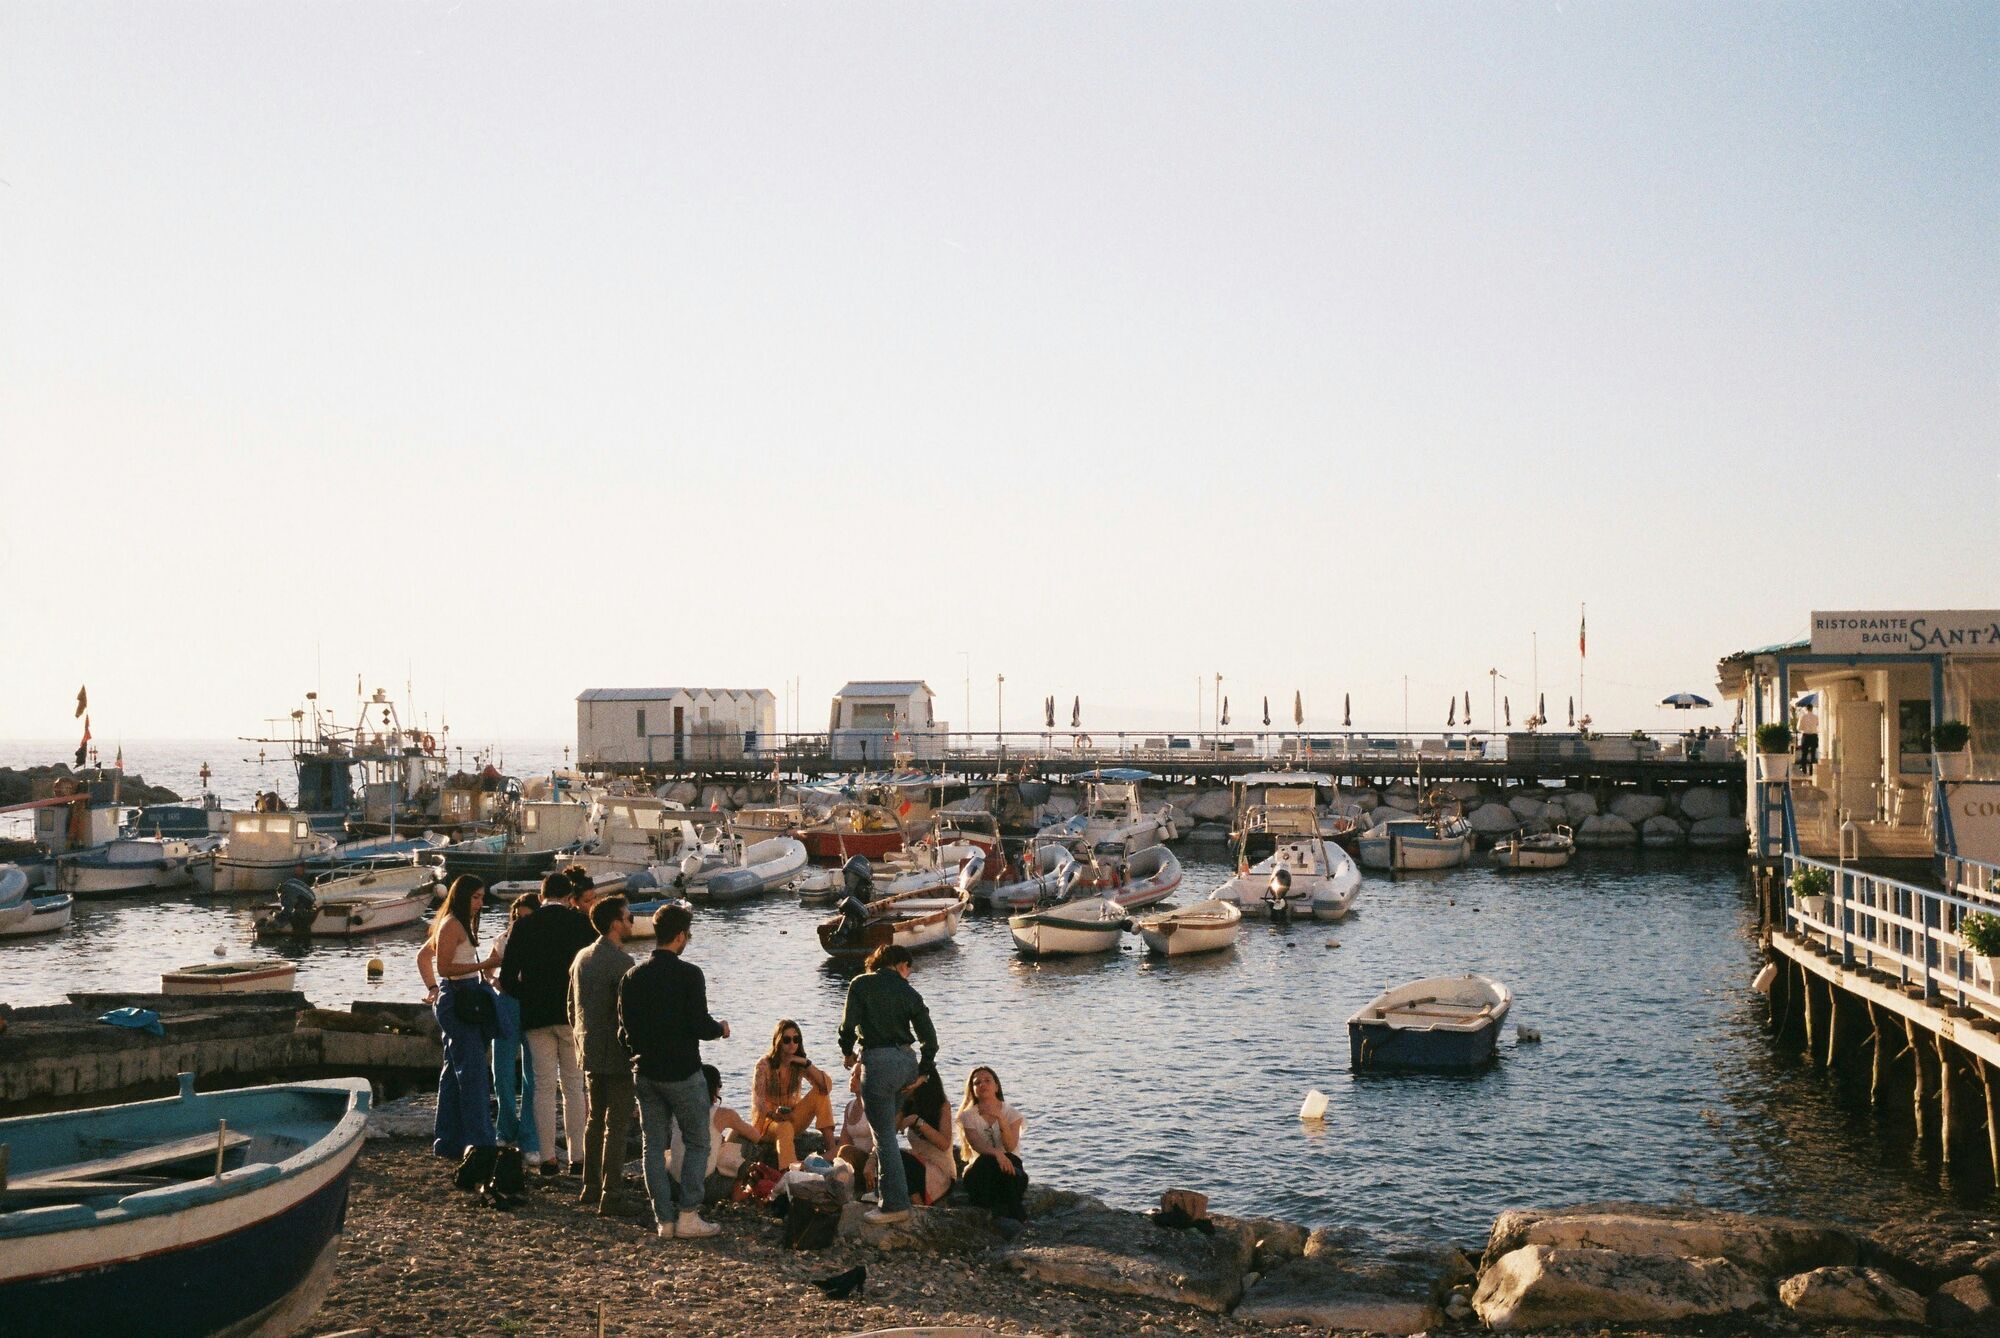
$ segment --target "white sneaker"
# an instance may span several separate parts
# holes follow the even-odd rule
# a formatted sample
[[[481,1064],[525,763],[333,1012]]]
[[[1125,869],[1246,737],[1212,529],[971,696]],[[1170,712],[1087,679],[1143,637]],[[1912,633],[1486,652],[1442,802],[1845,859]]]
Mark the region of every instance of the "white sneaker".
[[[674,1227],[674,1234],[679,1239],[694,1239],[710,1237],[719,1233],[719,1227],[703,1219],[698,1212],[681,1212]]]
[[[671,1222],[660,1222],[657,1227],[657,1236],[665,1239],[673,1239],[676,1234],[675,1224]]]
[[[864,1215],[864,1221],[880,1225],[901,1222],[911,1218],[910,1209],[890,1210],[880,1207],[868,1210]]]

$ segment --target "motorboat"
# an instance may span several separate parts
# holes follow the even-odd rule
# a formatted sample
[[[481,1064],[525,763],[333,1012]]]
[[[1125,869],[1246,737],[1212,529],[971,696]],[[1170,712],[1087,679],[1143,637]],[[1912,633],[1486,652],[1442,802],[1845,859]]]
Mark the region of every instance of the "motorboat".
[[[1134,926],[1149,953],[1172,957],[1228,949],[1236,944],[1243,912],[1234,902],[1211,899],[1189,906],[1135,919]]]
[[[1177,856],[1165,845],[1154,845],[1124,856],[1108,856],[1094,861],[1078,884],[1079,890],[1094,891],[1109,898],[1128,911],[1152,905],[1166,899],[1181,885],[1183,870]]]
[[[1037,834],[1038,841],[1066,844],[1079,858],[1086,858],[1110,845],[1126,855],[1178,837],[1170,809],[1163,805],[1149,810],[1143,805],[1140,783],[1154,778],[1152,773],[1134,768],[1114,768],[1085,773],[1079,778],[1085,785],[1085,800],[1075,816],[1044,826]]]
[[[1491,853],[1494,863],[1504,870],[1538,870],[1562,868],[1569,862],[1576,849],[1572,831],[1568,826],[1557,826],[1553,831],[1524,836],[1516,835],[1495,845]]]
[[[1511,989],[1486,975],[1468,974],[1425,978],[1388,989],[1348,1019],[1352,1070],[1405,1069],[1458,1070],[1476,1068],[1494,1058],[1499,1032],[1513,1001]]]
[[[322,872],[332,870],[352,871],[364,867],[418,863],[436,855],[450,844],[449,838],[432,832],[413,835],[389,836],[367,836],[340,842],[325,852],[305,862],[309,871]]]
[[[899,872],[930,868],[959,868],[968,854],[977,854],[982,881],[995,882],[1003,875],[1005,867],[1003,842],[997,820],[988,812],[963,812],[941,809],[934,812],[931,831],[920,840],[883,858],[884,865]]]
[[[797,895],[801,905],[821,905],[830,904],[838,898],[841,886],[841,879],[838,871],[821,866],[810,866],[791,879],[787,885]]]
[[[817,929],[825,953],[838,960],[864,959],[876,949],[891,942],[915,951],[942,945],[955,935],[970,899],[958,893],[946,896],[917,892],[891,895],[868,902],[860,915],[855,914],[852,906],[822,920]]]
[[[255,932],[266,937],[352,937],[400,927],[416,922],[430,906],[437,875],[430,866],[411,866],[403,868],[379,869],[307,883],[298,879],[288,880],[280,889],[279,902],[254,916]]]
[[[344,1078],[195,1094],[193,1074],[182,1073],[177,1097],[0,1120],[0,1145],[8,1148],[8,1171],[0,1205],[0,1325],[11,1333],[47,1335],[144,1334],[154,1338],[302,1332],[333,1278],[353,1165],[362,1147],[371,1092],[366,1078]]]
[[[975,886],[972,895],[976,903],[983,903],[996,910],[1016,911],[1030,909],[1045,902],[1052,903],[1065,899],[1083,870],[1067,847],[1057,842],[1032,844],[1023,851],[1016,878],[998,885],[988,883]]]
[[[1008,923],[1017,951],[1027,956],[1089,955],[1116,950],[1123,932],[1132,924],[1125,907],[1106,897],[1096,896],[1068,900],[1048,909],[1011,916]]]
[[[905,834],[898,815],[885,805],[859,800],[846,800],[834,804],[825,817],[803,830],[800,835],[811,859],[819,863],[843,864],[850,856],[861,855],[874,861],[904,847]]]
[[[1359,839],[1356,848],[1361,865],[1369,869],[1399,871],[1449,868],[1464,865],[1470,857],[1476,839],[1472,828],[1454,803],[1442,803],[1417,816],[1390,818]]]
[[[212,995],[291,991],[296,976],[296,964],[282,959],[248,959],[244,960],[194,963],[162,974],[162,992],[167,995]]]
[[[36,896],[26,896],[11,905],[0,905],[0,937],[24,937],[57,931],[68,926],[73,918],[74,901],[70,895],[59,893]]]
[[[189,883],[189,860],[219,848],[220,838],[204,837],[191,840],[175,837],[138,836],[121,838],[85,851],[61,855],[54,860],[50,884],[54,890],[78,897],[119,896],[171,888]]]
[[[1233,821],[1238,873],[1213,892],[1214,899],[1231,902],[1246,914],[1338,920],[1346,916],[1361,888],[1361,873],[1345,850],[1323,838],[1314,780],[1308,772],[1306,784],[1292,786],[1267,783],[1257,790],[1239,781],[1239,806]]]
[[[252,812],[230,812],[226,840],[219,848],[189,859],[187,868],[196,889],[202,893],[232,895],[275,891],[287,878],[294,876],[307,861],[332,849],[335,843],[331,836],[314,830],[307,816],[298,812]]]
[[[689,899],[722,903],[746,899],[781,884],[805,869],[809,861],[805,844],[797,838],[778,836],[746,845],[741,837],[726,833],[713,842],[701,842],[690,823],[684,823],[684,852],[671,879],[663,880]],[[652,871],[656,879],[669,870],[656,866]]]
[[[447,879],[462,876],[476,876],[489,885],[500,882],[539,878],[549,872],[557,863],[558,851],[554,848],[529,849],[522,845],[517,835],[510,833],[495,833],[454,842],[441,853]]]

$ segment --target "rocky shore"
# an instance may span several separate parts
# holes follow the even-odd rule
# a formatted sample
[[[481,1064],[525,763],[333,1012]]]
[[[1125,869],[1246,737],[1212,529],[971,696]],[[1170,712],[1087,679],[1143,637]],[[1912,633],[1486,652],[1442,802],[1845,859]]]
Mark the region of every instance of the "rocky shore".
[[[21,803],[37,797],[37,784],[42,783],[42,792],[46,794],[48,784],[58,780],[75,780],[87,785],[93,802],[110,803],[115,789],[119,802],[130,806],[179,802],[181,796],[167,787],[150,785],[138,774],[95,768],[72,769],[67,764],[57,764],[19,768],[0,767],[0,805]]]
[[[371,1141],[356,1177],[338,1278],[313,1325],[319,1334],[572,1334],[603,1333],[830,1334],[933,1325],[989,1334],[1207,1334],[1528,1330],[1557,1333],[1759,1332],[2000,1334],[2000,1220],[1951,1210],[1873,1228],[1673,1206],[1609,1203],[1503,1212],[1478,1250],[1435,1247],[1370,1252],[1342,1230],[1213,1214],[1211,1231],[1171,1227],[1081,1194],[1036,1187],[1026,1227],[1010,1229],[976,1208],[942,1206],[920,1211],[907,1225],[870,1226],[850,1203],[831,1247],[798,1253],[783,1247],[780,1221],[762,1206],[720,1203],[710,1212],[723,1234],[698,1244],[661,1241],[640,1221],[602,1218],[576,1208],[572,1178],[531,1179],[527,1202],[504,1213],[447,1187],[447,1169],[414,1137],[423,1116],[414,1108],[378,1130],[404,1136]],[[831,1300],[812,1282],[857,1266],[866,1268],[866,1286],[854,1299]]]

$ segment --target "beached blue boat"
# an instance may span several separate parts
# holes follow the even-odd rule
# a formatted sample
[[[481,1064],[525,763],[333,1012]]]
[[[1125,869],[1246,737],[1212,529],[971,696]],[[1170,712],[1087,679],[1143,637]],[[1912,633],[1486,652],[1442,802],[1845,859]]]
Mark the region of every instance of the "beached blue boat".
[[[0,1190],[0,1331],[33,1335],[142,1334],[152,1337],[289,1333],[303,1324],[330,1285],[352,1170],[363,1141],[370,1091],[365,1079],[339,1079],[195,1094],[192,1074],[183,1074],[177,1098],[0,1120],[0,1143],[9,1149],[5,1188]]]
[[[1426,978],[1388,989],[1348,1019],[1352,1069],[1464,1070],[1479,1067],[1495,1057],[1499,1031],[1512,1004],[1512,992],[1505,984],[1484,975],[1468,975]]]

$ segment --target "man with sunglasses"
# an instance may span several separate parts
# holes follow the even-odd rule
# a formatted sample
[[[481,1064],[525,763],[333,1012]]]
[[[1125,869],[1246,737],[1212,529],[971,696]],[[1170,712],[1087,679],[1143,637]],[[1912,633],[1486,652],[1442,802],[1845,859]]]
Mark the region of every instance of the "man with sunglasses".
[[[622,1167],[635,1109],[635,1090],[630,1057],[618,1034],[618,994],[620,982],[635,965],[624,945],[634,923],[626,897],[612,894],[594,904],[589,917],[599,938],[573,959],[570,972],[570,1003],[585,1080],[587,1110],[580,1203],[610,1217],[638,1216],[641,1208],[622,1193]]]

